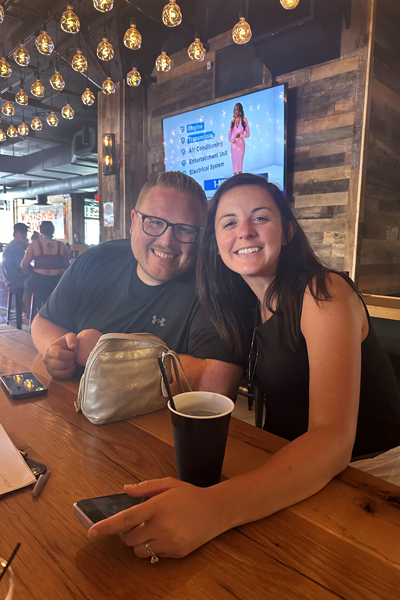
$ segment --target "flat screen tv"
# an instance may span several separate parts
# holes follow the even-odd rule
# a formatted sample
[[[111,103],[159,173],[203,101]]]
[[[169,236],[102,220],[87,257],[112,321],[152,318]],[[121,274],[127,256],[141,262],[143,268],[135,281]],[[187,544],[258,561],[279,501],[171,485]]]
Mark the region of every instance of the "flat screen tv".
[[[196,109],[180,113],[163,119],[163,132],[165,169],[181,171],[193,177],[204,189],[210,199],[220,184],[236,172],[247,172],[263,176],[283,190],[285,189],[286,158],[286,84],[276,86],[218,102]],[[235,138],[233,127],[234,109],[237,104],[242,106],[245,119],[241,120],[239,127],[240,139]]]

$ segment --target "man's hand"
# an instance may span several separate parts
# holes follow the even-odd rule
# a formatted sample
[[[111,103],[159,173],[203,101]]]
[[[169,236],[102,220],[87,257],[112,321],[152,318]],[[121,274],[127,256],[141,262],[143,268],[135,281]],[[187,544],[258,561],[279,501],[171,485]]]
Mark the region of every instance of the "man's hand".
[[[79,343],[76,334],[71,332],[69,332],[57,339],[48,346],[43,356],[43,360],[50,375],[56,378],[63,379],[71,378],[75,370],[76,364],[76,356]]]
[[[100,331],[93,329],[86,329],[79,332],[77,336],[78,344],[76,356],[76,362],[81,365],[85,366],[89,355],[99,339],[103,335]]]

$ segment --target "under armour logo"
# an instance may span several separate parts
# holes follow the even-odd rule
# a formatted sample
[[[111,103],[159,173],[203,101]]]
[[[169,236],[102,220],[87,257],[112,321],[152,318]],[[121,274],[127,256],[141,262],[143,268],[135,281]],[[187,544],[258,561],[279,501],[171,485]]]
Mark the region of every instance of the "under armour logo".
[[[156,315],[154,315],[152,321],[153,326],[154,324],[158,323],[161,327],[165,325],[165,318],[157,319]]]

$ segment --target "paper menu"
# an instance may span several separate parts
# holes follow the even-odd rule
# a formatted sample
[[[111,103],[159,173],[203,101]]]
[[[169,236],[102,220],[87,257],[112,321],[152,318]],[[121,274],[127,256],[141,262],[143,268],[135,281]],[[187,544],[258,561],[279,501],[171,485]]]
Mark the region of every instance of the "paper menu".
[[[16,490],[36,482],[35,476],[22,457],[18,450],[11,441],[1,424],[0,425],[0,495]]]

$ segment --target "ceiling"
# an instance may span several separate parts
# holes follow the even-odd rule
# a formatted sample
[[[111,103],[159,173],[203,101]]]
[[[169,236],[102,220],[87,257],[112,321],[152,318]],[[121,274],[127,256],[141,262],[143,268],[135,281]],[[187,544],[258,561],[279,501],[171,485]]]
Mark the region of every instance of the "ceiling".
[[[203,42],[232,28],[238,20],[239,12],[245,10],[255,35],[262,35],[267,21],[266,6],[285,12],[277,0],[178,0],[183,16],[182,24],[175,28],[165,27],[161,20],[162,9],[168,0],[115,0],[113,10],[102,14],[93,7],[93,0],[76,0],[71,3],[81,22],[81,34],[71,35],[61,30],[59,22],[68,2],[55,0],[0,0],[5,10],[4,22],[0,26],[0,40],[13,71],[9,78],[0,78],[0,90],[2,103],[6,100],[14,101],[15,93],[21,88],[21,77],[24,77],[24,88],[29,97],[29,105],[23,108],[14,102],[16,111],[13,122],[16,127],[22,122],[23,115],[28,126],[36,112],[43,122],[43,129],[39,132],[30,131],[27,137],[9,138],[0,144],[0,184],[5,192],[13,188],[20,189],[48,181],[96,173],[97,159],[95,150],[83,160],[70,161],[73,135],[88,137],[89,128],[97,130],[97,101],[89,108],[82,103],[81,96],[87,85],[96,95],[109,74],[114,82],[121,81],[131,69],[133,60],[142,76],[142,85],[149,84],[155,61],[164,43],[170,55],[188,46],[193,41],[195,32],[199,31]],[[143,39],[142,48],[137,51],[128,50],[123,44],[123,36],[133,15]],[[44,23],[55,45],[55,51],[47,58],[35,50],[35,37],[40,34]],[[116,54],[112,61],[105,63],[97,58],[96,50],[105,30]],[[23,68],[15,63],[12,55],[21,38],[32,57],[30,64]],[[89,65],[87,74],[76,73],[70,65],[79,43]],[[61,93],[53,91],[48,81],[57,66],[67,85]],[[31,95],[30,88],[39,69],[41,82],[45,85],[45,96],[41,100]],[[69,94],[69,101],[76,113],[72,121],[61,118],[61,109],[67,102]],[[60,120],[57,128],[51,128],[45,120],[52,106]],[[12,120],[2,114],[0,128],[6,131]],[[292,13],[300,10],[309,0],[303,0]]]

